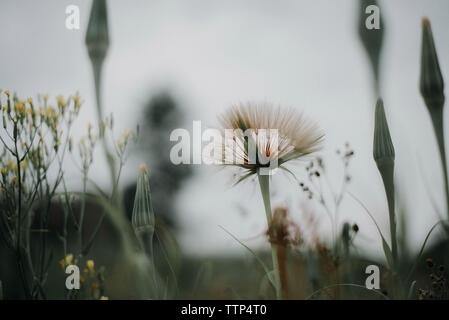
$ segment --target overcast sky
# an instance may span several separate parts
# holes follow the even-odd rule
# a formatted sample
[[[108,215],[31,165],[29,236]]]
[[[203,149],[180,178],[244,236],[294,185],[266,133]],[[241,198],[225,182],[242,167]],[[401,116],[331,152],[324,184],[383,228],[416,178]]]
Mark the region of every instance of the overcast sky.
[[[352,182],[348,189],[360,198],[373,213],[384,232],[388,230],[387,208],[381,180],[372,157],[373,112],[375,103],[368,60],[359,42],[356,28],[358,0],[318,0],[310,1],[288,0],[230,0],[128,1],[108,0],[111,45],[105,65],[103,87],[106,112],[114,112],[117,132],[134,127],[144,103],[153,92],[169,87],[180,100],[187,114],[186,128],[191,130],[191,120],[201,120],[204,128],[217,125],[216,116],[232,103],[243,101],[268,101],[301,109],[317,121],[326,133],[326,147],[324,154],[331,171],[329,178],[335,187],[340,183],[341,166],[333,152],[348,140],[356,153],[351,168]],[[396,181],[399,197],[407,204],[406,211],[409,226],[408,243],[414,246],[421,243],[427,231],[439,219],[430,207],[429,194],[433,195],[440,209],[444,212],[443,187],[439,157],[429,117],[418,91],[419,66],[422,16],[430,17],[443,74],[449,75],[448,0],[423,1],[397,0],[380,2],[381,16],[385,24],[385,44],[383,53],[381,88],[396,150]],[[96,122],[90,64],[84,44],[84,38],[91,0],[13,0],[0,2],[0,88],[16,91],[21,97],[35,96],[39,93],[70,94],[79,91],[86,101],[78,123],[76,135],[83,133],[89,121]],[[205,166],[196,166],[196,176],[185,187],[178,201],[178,211],[182,232],[178,238],[184,249],[197,254],[242,249],[217,226],[223,226],[241,239],[249,239],[246,244],[256,247],[264,241],[265,216],[257,185],[249,183],[231,189],[232,173]],[[342,203],[341,220],[359,223],[361,231],[357,244],[372,253],[381,250],[380,240],[371,222],[360,208],[349,198]],[[280,176],[274,178],[274,205],[290,205],[292,218],[301,223],[301,204],[304,199],[293,180]],[[81,30],[67,30],[65,26],[65,7],[70,4],[78,5],[81,13]],[[108,173],[99,151],[91,177],[107,186]],[[329,233],[329,224],[324,212],[306,203],[320,221],[320,229],[325,239]],[[124,183],[135,179],[137,159],[131,159],[125,170]],[[77,188],[77,173],[68,163],[68,173]],[[304,172],[298,168],[299,177]]]

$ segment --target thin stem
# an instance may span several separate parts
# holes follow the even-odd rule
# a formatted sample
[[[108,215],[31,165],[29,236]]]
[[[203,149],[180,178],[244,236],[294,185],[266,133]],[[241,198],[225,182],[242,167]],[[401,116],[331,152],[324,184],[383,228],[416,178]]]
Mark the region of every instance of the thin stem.
[[[272,224],[272,216],[270,199],[269,188],[269,175],[262,175],[258,173],[259,183],[263,199],[267,221],[269,231]],[[280,279],[279,264],[277,252],[277,247],[272,238],[271,232],[269,232],[270,241],[272,257],[273,267],[275,276],[276,288],[276,296],[278,300],[282,300],[282,289]]]
[[[80,255],[81,255],[83,247],[82,237],[83,231],[84,217],[85,213],[86,201],[85,196],[87,189],[87,174],[86,169],[83,173],[83,190],[81,207],[79,219],[78,239],[79,245]]]
[[[100,134],[100,138],[102,142],[104,151],[109,167],[112,185],[114,185],[116,179],[115,166],[114,159],[109,149],[107,142],[105,138],[105,126],[102,125],[103,117],[103,112],[101,96],[101,74],[103,62],[103,57],[96,59],[92,59],[92,63],[94,76],[96,98],[98,122]],[[113,201],[117,204],[121,204],[117,197],[113,193]],[[115,193],[115,190],[112,191]]]
[[[400,279],[397,277],[399,270],[398,250],[397,245],[397,227],[395,211],[394,186],[394,162],[385,162],[383,163],[379,162],[378,165],[383,181],[387,199],[389,212],[389,217],[390,231],[393,263],[392,270],[393,268],[392,284],[393,294],[395,293],[395,289],[396,281]]]
[[[21,222],[22,214],[22,186],[21,167],[21,163],[20,158],[18,152],[19,152],[17,144],[17,134],[15,133],[14,136],[15,149],[15,153],[17,169],[18,187],[17,220],[17,237],[16,242],[17,260],[19,271],[21,275],[21,278],[25,294],[28,299],[30,298],[30,290],[24,266],[21,246],[22,246],[21,242],[21,238],[22,220]],[[17,123],[14,123],[15,128],[14,129],[15,132],[17,131]]]
[[[137,233],[138,238],[143,249],[147,255],[149,259],[150,266],[152,279],[154,288],[155,299],[157,299],[161,298],[160,295],[161,291],[159,290],[159,286],[156,275],[156,267],[154,262],[154,258],[153,241],[154,230],[144,230]]]
[[[431,113],[431,117],[433,124],[434,129],[438,144],[440,156],[442,164],[443,171],[444,177],[445,190],[446,200],[446,210],[449,218],[449,190],[448,173],[446,157],[445,148],[445,144],[443,124],[443,108],[436,108]]]

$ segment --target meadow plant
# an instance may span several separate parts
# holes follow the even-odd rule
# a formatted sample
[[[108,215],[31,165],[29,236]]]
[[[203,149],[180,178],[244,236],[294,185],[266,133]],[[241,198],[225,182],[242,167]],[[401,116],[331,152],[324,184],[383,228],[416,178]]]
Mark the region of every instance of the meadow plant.
[[[421,60],[421,69],[419,86],[421,94],[423,98],[430,115],[437,140],[441,161],[442,165],[446,199],[446,210],[449,218],[449,187],[446,155],[445,148],[444,130],[443,121],[443,109],[445,100],[444,89],[444,80],[441,72],[437,55],[430,22],[426,17],[422,21],[422,37]]]
[[[120,175],[126,160],[127,148],[131,141],[137,139],[139,128],[134,131],[125,130],[119,139],[114,139],[112,115],[104,119],[101,101],[101,71],[109,42],[105,1],[94,0],[86,36],[86,43],[93,68],[98,118],[98,126],[88,124],[86,136],[82,137],[77,145],[79,160],[73,159],[82,174],[82,193],[68,190],[64,169],[66,154],[75,155],[75,146],[70,134],[83,102],[78,93],[68,97],[58,96],[53,103],[46,94],[35,100],[30,98],[23,100],[8,91],[0,91],[0,104],[2,116],[2,130],[0,136],[2,147],[0,162],[1,180],[0,204],[2,208],[0,232],[6,246],[15,253],[17,268],[22,284],[23,293],[26,299],[46,299],[46,285],[53,259],[53,251],[49,248],[49,234],[56,234],[62,243],[64,258],[59,261],[62,268],[72,265],[82,266],[81,290],[67,290],[66,299],[107,299],[104,292],[105,268],[96,269],[93,259],[86,259],[107,216],[121,239],[121,267],[130,270],[135,277],[134,287],[138,298],[154,298],[150,274],[155,275],[155,269],[150,267],[149,258],[139,245],[130,223],[125,217],[118,192]],[[102,144],[110,169],[112,190],[110,195],[99,187],[89,176],[94,150],[98,142]],[[83,238],[87,205],[94,203],[99,204],[102,209],[101,217],[85,242]],[[55,230],[51,228],[52,218],[49,213],[58,201],[62,210],[62,227]],[[146,206],[140,207],[141,199],[146,200],[149,195],[148,177],[138,179],[147,187],[136,195],[136,211],[147,210]],[[77,240],[75,247],[69,249],[69,221],[74,225]],[[88,182],[99,192],[96,196],[87,193]],[[38,234],[39,241],[31,246],[31,234]],[[75,212],[75,203],[80,203],[79,212]],[[115,152],[111,151],[110,144]]]
[[[62,244],[63,257],[58,260],[62,270],[72,264],[82,269],[80,290],[66,290],[66,299],[109,299],[105,286],[108,271],[89,255],[105,219],[109,220],[121,240],[115,267],[131,279],[134,297],[141,299],[165,299],[176,295],[178,291],[172,252],[167,253],[168,241],[173,249],[175,241],[162,231],[153,211],[148,170],[143,164],[139,171],[131,221],[126,219],[119,191],[119,182],[130,144],[139,136],[139,127],[132,131],[125,130],[118,139],[113,134],[114,120],[112,115],[105,117],[102,101],[102,71],[110,43],[106,0],[93,0],[85,40],[92,67],[96,100],[97,124],[87,124],[87,134],[74,146],[71,132],[83,102],[78,93],[67,97],[57,96],[53,102],[46,94],[24,100],[9,91],[0,91],[1,124],[0,141],[2,145],[0,161],[0,235],[6,246],[14,255],[24,297],[28,299],[47,299],[46,288],[54,258],[49,246],[49,234],[55,232]],[[427,260],[430,284],[424,289],[416,289],[415,273],[430,235],[442,221],[434,225],[426,235],[415,261],[405,261],[400,251],[397,231],[394,176],[395,152],[382,99],[378,98],[374,114],[373,157],[383,182],[388,207],[390,244],[386,240],[373,215],[366,206],[347,190],[351,177],[348,170],[354,152],[347,143],[338,153],[343,163],[342,181],[339,189],[332,189],[324,159],[315,156],[322,147],[324,135],[316,123],[293,109],[286,109],[266,103],[247,103],[233,106],[220,116],[222,131],[220,165],[238,169],[237,183],[257,178],[264,206],[267,224],[266,232],[271,248],[271,269],[254,251],[231,235],[253,254],[264,270],[266,283],[274,288],[277,299],[299,298],[314,299],[323,295],[336,299],[344,297],[341,287],[348,287],[348,296],[355,297],[354,289],[369,290],[358,284],[351,273],[364,264],[353,252],[355,236],[361,233],[357,224],[340,221],[339,213],[344,196],[348,193],[358,202],[374,222],[381,238],[388,269],[389,292],[372,290],[377,297],[402,299],[413,297],[416,292],[419,299],[448,299],[448,282],[444,266],[436,266],[431,259]],[[437,140],[443,171],[447,207],[449,215],[449,185],[446,160],[443,122],[444,84],[429,20],[423,18],[422,28],[421,71],[419,88],[430,115]],[[286,207],[271,208],[270,180],[278,171],[290,174],[308,199],[318,201],[331,220],[333,251],[317,235],[315,221],[300,227],[290,216]],[[383,41],[383,22],[380,29],[368,30],[365,25],[366,6],[378,4],[373,0],[362,0],[360,8],[359,37],[368,55],[374,76],[376,97],[380,96],[380,66]],[[110,174],[111,190],[105,191],[89,177],[94,151],[98,144],[102,146]],[[79,162],[74,161],[81,173],[82,192],[69,191],[63,167],[67,154],[75,155],[78,149]],[[82,238],[89,203],[101,205],[101,215],[86,241]],[[175,287],[175,295],[170,295],[168,282],[156,266],[155,243],[161,243],[161,251]],[[60,229],[52,231],[50,211],[59,203],[63,223]],[[307,179],[300,182],[288,165],[303,163]],[[212,273],[210,264],[200,270],[208,276],[198,276],[193,292],[202,278],[211,279]],[[69,221],[75,228],[76,246],[70,246]],[[312,241],[306,242],[303,232],[306,228],[314,232]],[[94,196],[88,193],[89,183],[97,192]],[[302,292],[295,292],[296,283],[301,284]],[[402,265],[407,265],[407,275],[402,275]],[[0,280],[0,300],[4,294]],[[38,241],[32,245],[32,237],[37,236]],[[79,212],[75,212],[75,204],[79,204]],[[262,280],[260,292],[265,288]]]
[[[318,127],[313,121],[306,119],[302,113],[297,113],[293,109],[287,110],[267,104],[256,104],[250,103],[232,107],[220,118],[224,130],[231,129],[236,133],[230,137],[224,134],[222,165],[238,166],[243,172],[237,182],[238,183],[252,176],[257,176],[264,204],[268,230],[272,225],[272,212],[270,200],[270,172],[262,172],[267,168],[272,168],[272,162],[276,163],[274,170],[281,169],[293,173],[284,164],[299,160],[319,150],[324,136]],[[282,290],[279,269],[279,263],[277,246],[272,235],[270,237],[274,278],[273,282],[276,290],[277,299],[282,299]],[[274,142],[272,136],[258,133],[264,130],[273,130],[277,130],[279,134]],[[252,158],[251,148],[255,148],[256,159]],[[269,161],[260,161],[265,158]],[[250,130],[250,134],[246,133]]]
[[[70,136],[70,130],[75,119],[79,112],[82,102],[78,94],[66,98],[58,96],[55,104],[49,103],[48,95],[40,96],[35,103],[32,99],[22,100],[14,94],[13,98],[7,89],[3,94],[1,105],[5,101],[2,111],[3,130],[0,137],[3,147],[2,155],[0,159],[1,171],[1,192],[0,201],[2,205],[2,235],[4,242],[16,255],[17,265],[22,282],[23,289],[27,298],[44,297],[43,287],[46,278],[50,256],[46,249],[46,244],[48,228],[48,214],[51,203],[58,191],[58,187],[64,183],[64,174],[62,165],[66,154],[72,149],[72,140]],[[36,232],[40,234],[41,251],[37,262],[32,259],[30,249],[30,232]],[[35,214],[33,206],[37,200],[44,202],[45,211]],[[54,180],[49,177],[49,170],[54,165],[58,169]],[[33,229],[36,214],[39,221],[37,229]]]
[[[380,19],[380,24],[379,29],[368,29],[366,26],[366,9],[370,6],[375,6],[379,8],[379,6],[376,0],[359,0],[359,12],[358,31],[359,37],[367,54],[369,58],[371,68],[373,73],[374,82],[374,90],[377,97],[380,93],[380,64],[384,38],[384,24],[383,19]]]

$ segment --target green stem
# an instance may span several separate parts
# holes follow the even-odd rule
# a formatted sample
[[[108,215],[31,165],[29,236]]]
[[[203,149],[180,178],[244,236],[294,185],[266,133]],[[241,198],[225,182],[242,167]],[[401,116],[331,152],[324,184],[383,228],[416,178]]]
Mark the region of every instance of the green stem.
[[[156,267],[154,262],[154,258],[153,241],[154,230],[145,230],[138,232],[138,238],[143,249],[147,255],[149,259],[150,266],[152,279],[153,282],[152,287],[154,287],[154,291],[155,299],[160,299],[161,297],[160,295],[161,293],[157,279],[156,272]]]
[[[17,261],[19,270],[25,295],[27,299],[31,299],[30,290],[31,292],[28,282],[23,259],[22,250],[21,238],[22,238],[21,232],[22,228],[22,187],[21,164],[19,154],[19,150],[17,144],[18,139],[17,134],[17,123],[14,123],[14,133],[15,153],[17,169],[18,186],[17,223],[17,236],[16,243]]]
[[[378,160],[378,167],[382,177],[383,181],[388,204],[389,214],[390,233],[391,239],[393,265],[392,268],[393,275],[392,278],[392,290],[393,296],[396,292],[395,288],[398,283],[399,279],[397,276],[399,271],[398,268],[399,268],[397,240],[397,227],[395,211],[394,184],[394,161],[386,160]],[[400,285],[397,287],[400,288]]]
[[[446,201],[446,209],[449,218],[449,190],[448,173],[446,157],[445,148],[445,144],[443,124],[443,107],[440,108],[434,108],[431,113],[431,117],[433,124],[434,129],[437,140],[443,170],[444,178],[445,189]]]
[[[103,119],[103,113],[101,95],[101,76],[103,61],[104,57],[100,57],[96,58],[91,57],[92,64],[94,76],[95,91],[96,95],[97,112],[98,122],[100,134],[100,138],[102,142],[104,151],[109,167],[112,185],[114,185],[116,181],[115,164],[114,159],[109,149],[107,142],[105,138],[105,127],[102,123]],[[112,196],[115,204],[121,205],[119,198],[114,193]],[[115,190],[112,192],[115,193]]]
[[[263,199],[267,221],[268,227],[270,231],[272,223],[272,216],[270,199],[269,188],[269,175],[262,175],[258,173],[259,183]],[[280,279],[279,265],[276,245],[271,237],[271,232],[269,232],[272,257],[273,268],[275,276],[276,288],[276,296],[278,300],[282,300],[282,291]]]

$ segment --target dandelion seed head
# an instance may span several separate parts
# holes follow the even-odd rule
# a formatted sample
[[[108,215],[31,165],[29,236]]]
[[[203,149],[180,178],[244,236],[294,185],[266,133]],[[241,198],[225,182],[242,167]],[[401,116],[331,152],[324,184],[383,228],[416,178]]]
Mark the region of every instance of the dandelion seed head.
[[[301,159],[306,156],[318,151],[322,148],[324,134],[315,122],[305,117],[303,113],[293,109],[287,109],[267,103],[247,103],[232,106],[218,118],[223,130],[221,145],[222,153],[221,163],[225,165],[235,164],[248,170],[253,173],[257,172],[260,167],[268,167],[274,160],[280,166],[287,162]],[[252,138],[257,150],[256,159],[249,153],[248,142]],[[262,164],[261,159],[266,159]]]

